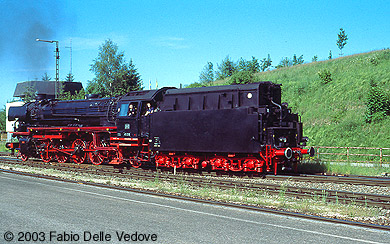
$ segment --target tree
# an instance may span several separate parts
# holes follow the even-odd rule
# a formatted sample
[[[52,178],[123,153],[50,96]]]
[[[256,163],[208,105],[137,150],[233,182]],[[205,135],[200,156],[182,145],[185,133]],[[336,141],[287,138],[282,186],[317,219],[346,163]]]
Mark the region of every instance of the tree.
[[[291,61],[288,57],[285,57],[285,59],[284,57],[276,67],[278,70],[278,68],[289,67],[293,65],[292,59]]]
[[[295,53],[293,56],[292,65],[297,65],[302,64],[304,63],[303,56],[302,54],[298,59]]]
[[[229,56],[228,56],[222,61],[221,65],[218,65],[218,68],[216,72],[217,79],[224,79],[231,76],[236,70],[237,69],[237,65],[232,61],[231,60]]]
[[[253,56],[252,55],[252,60],[250,61],[248,61],[247,68],[247,70],[253,73],[259,72],[260,70],[260,65],[257,59]]]
[[[42,81],[50,81],[52,79],[47,73],[46,71],[45,73],[42,77]]]
[[[280,62],[276,67],[277,69],[279,68],[288,67],[296,65],[303,64],[304,62],[303,55],[301,55],[298,59],[295,53],[292,59],[290,59],[287,57],[283,58]]]
[[[59,86],[59,91],[60,91],[58,96],[57,99],[62,100],[75,100],[84,99],[85,97],[85,91],[83,88],[79,91],[75,91],[75,93],[73,94],[69,91],[65,92],[64,90],[64,86],[65,86],[64,82],[60,81]],[[75,80],[74,76],[72,73],[68,73],[65,79],[65,82],[74,82]]]
[[[345,46],[347,44],[347,40],[348,40],[347,34],[345,34],[345,32],[343,28],[340,28],[340,32],[338,34],[337,45],[340,50],[340,56],[342,56],[343,55],[342,50]]]
[[[102,83],[100,83],[95,79],[87,81],[86,93],[91,94],[99,94],[103,96],[106,92],[104,87]]]
[[[328,58],[329,60],[332,59],[332,51],[330,49]]]
[[[248,61],[242,58],[239,61],[235,71],[246,71],[250,72],[255,73],[260,71],[260,66],[258,60],[253,56],[252,55],[252,60]]]
[[[318,60],[318,56],[316,54],[314,57],[313,55],[312,62],[317,62]]]
[[[66,82],[74,82],[75,79],[72,73],[68,73],[68,74],[65,79]]]
[[[0,131],[6,131],[6,107],[4,106],[0,111]]]
[[[268,54],[268,57],[263,59],[264,60],[261,60],[260,70],[263,72],[271,67],[272,63],[272,61],[270,57],[270,54]]]
[[[230,76],[228,81],[229,81],[230,84],[246,84],[254,82],[254,73],[250,71],[237,71],[233,73],[234,74]]]
[[[249,61],[246,60],[241,57],[239,61],[238,60],[237,70],[235,71],[249,71],[250,68]]]
[[[85,97],[85,90],[83,89],[79,90],[81,91],[76,91],[75,94],[72,95],[70,92],[71,91],[65,92],[61,92],[58,97],[59,100],[75,100],[84,99]]]
[[[36,97],[36,92],[33,87],[29,86],[30,87],[27,87],[23,94],[22,100],[26,103],[31,101],[35,99]]]
[[[202,72],[200,73],[199,80],[201,84],[209,84],[213,82],[214,80],[214,73],[213,64],[211,62],[207,62],[207,63],[204,67]]]
[[[118,47],[112,40],[108,39],[103,45],[99,47],[99,52],[98,56],[91,65],[90,71],[94,72],[96,76],[93,80],[88,83],[87,91],[91,93],[98,93],[105,97],[110,96],[123,95],[130,91],[138,90],[142,90],[142,81],[139,74],[132,61],[126,63],[123,51],[119,52]]]

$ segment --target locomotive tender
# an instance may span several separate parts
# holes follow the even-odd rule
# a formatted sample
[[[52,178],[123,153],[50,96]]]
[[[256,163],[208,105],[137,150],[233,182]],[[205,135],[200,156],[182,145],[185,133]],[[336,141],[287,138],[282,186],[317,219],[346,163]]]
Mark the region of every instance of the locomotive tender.
[[[302,136],[302,125],[298,115],[291,112],[287,105],[281,103],[281,85],[268,82],[250,84],[180,89],[172,88],[162,88],[158,90],[146,90],[130,92],[124,96],[109,98],[93,98],[69,101],[43,100],[27,103],[21,107],[10,107],[8,120],[18,120],[13,135],[19,142],[6,144],[9,149],[19,149],[23,161],[35,156],[46,162],[53,160],[60,162],[72,161],[79,164],[89,161],[97,165],[102,163],[113,164],[129,164],[135,167],[153,164],[157,167],[205,170],[216,170],[242,172],[277,173],[280,168],[295,168],[305,154],[314,155],[314,148],[303,149],[308,138]]]

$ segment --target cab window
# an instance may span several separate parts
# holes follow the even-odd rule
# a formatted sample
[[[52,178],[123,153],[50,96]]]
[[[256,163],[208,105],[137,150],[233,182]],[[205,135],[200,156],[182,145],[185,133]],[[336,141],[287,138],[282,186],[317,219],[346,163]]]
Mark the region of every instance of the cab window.
[[[142,115],[145,116],[151,115],[152,113],[158,111],[155,108],[155,104],[151,103],[153,102],[147,101],[149,102],[143,102],[142,107]]]
[[[127,114],[127,116],[131,117],[135,117],[137,113],[137,109],[138,103],[136,102],[132,102],[134,103],[130,103],[128,107]]]
[[[128,110],[129,104],[121,104],[120,107],[119,116],[127,116],[127,112]]]

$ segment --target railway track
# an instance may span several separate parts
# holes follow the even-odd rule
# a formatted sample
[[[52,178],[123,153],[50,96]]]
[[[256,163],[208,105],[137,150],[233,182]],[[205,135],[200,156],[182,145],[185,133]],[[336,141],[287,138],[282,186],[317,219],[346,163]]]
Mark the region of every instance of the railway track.
[[[217,176],[224,177],[222,176],[232,177],[237,180],[254,178],[255,179],[260,177],[271,180],[280,181],[290,181],[306,182],[346,184],[390,187],[390,177],[382,177],[360,176],[352,176],[310,175],[306,174],[294,175],[256,175],[248,177],[247,175],[238,174],[234,175],[225,174],[220,172],[202,172],[201,175],[204,176],[219,177]],[[109,172],[112,171],[113,166],[109,165],[104,165],[80,164],[68,163],[60,164],[55,162],[51,162],[50,165],[61,165],[61,167],[76,168],[90,168],[91,172],[96,171],[105,171]],[[12,160],[16,160],[18,158],[13,157],[6,153],[0,153],[0,159]],[[181,175],[200,175],[199,172],[178,171],[176,174]],[[28,161],[32,161],[38,164],[48,165],[48,164],[36,159],[37,160],[31,159]],[[137,169],[131,168],[126,170],[127,173],[133,173],[137,174]],[[162,173],[172,174],[172,171],[162,171]],[[145,170],[139,169],[140,172]],[[20,165],[21,160],[18,160]],[[155,170],[154,168],[149,170]]]
[[[303,175],[292,176],[288,176],[278,175],[277,176],[271,175],[266,176],[267,179],[278,180],[290,180],[306,182],[332,183],[338,183],[363,185],[372,186],[379,186],[390,187],[390,177],[380,177],[358,176],[335,176],[313,175],[307,175],[303,174]]]
[[[0,160],[10,164],[21,165],[72,172],[80,172],[95,175],[100,175],[150,181],[158,179],[159,180],[178,184],[185,183],[192,186],[202,186],[213,187],[223,189],[232,189],[258,191],[262,191],[274,195],[279,195],[301,198],[316,198],[322,201],[348,204],[352,203],[365,206],[380,207],[390,209],[390,195],[385,195],[361,193],[346,191],[301,187],[288,186],[283,184],[273,184],[261,182],[256,182],[252,180],[235,177],[233,178],[217,177],[211,174],[203,175],[196,175],[180,173],[176,174],[153,169],[148,170],[131,168],[117,168],[107,165],[76,164],[70,163],[47,163],[37,160],[31,160],[24,162],[15,158],[2,156]],[[281,180],[302,181],[311,182],[315,181],[319,182],[355,184],[382,186],[390,186],[390,180],[388,179],[361,177],[334,177],[305,175],[301,176],[273,176],[267,175],[266,179]]]

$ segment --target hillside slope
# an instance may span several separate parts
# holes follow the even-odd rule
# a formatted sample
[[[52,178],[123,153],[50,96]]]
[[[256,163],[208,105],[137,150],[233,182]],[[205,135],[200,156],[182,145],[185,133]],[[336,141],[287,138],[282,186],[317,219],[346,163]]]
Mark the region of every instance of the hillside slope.
[[[366,123],[365,117],[367,94],[371,88],[370,84],[375,83],[388,95],[390,88],[390,49],[383,50],[343,57],[325,61],[311,63],[259,73],[255,75],[255,81],[269,81],[282,84],[282,102],[288,102],[293,111],[301,114],[304,125],[304,134],[310,138],[309,145],[324,146],[353,146],[376,147],[390,147],[390,118],[388,117],[378,122]],[[318,71],[330,70],[332,81],[325,83],[319,78]]]

